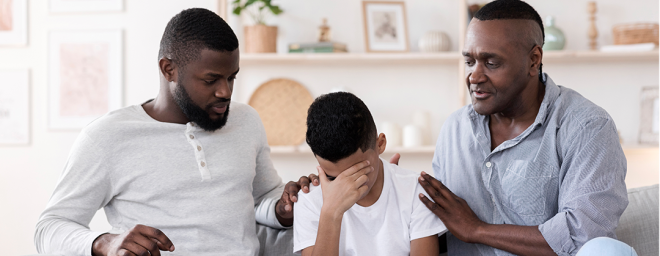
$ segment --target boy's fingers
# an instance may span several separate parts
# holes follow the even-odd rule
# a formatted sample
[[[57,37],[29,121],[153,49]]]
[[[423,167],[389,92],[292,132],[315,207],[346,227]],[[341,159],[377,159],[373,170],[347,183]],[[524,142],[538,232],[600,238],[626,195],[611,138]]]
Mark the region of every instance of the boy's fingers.
[[[342,175],[346,176],[350,176],[361,170],[370,165],[370,162],[367,160],[365,160],[350,167],[340,174],[340,176]]]
[[[366,166],[366,167],[353,174],[348,177],[350,177],[354,180],[355,180],[361,176],[363,176],[369,173],[374,170],[374,167],[372,166]]]
[[[356,188],[362,187],[369,179],[366,175],[362,175],[355,181],[354,186]]]
[[[319,181],[324,183],[328,183],[329,181],[326,175],[325,174],[324,170],[319,166],[317,166],[317,170],[319,174]]]

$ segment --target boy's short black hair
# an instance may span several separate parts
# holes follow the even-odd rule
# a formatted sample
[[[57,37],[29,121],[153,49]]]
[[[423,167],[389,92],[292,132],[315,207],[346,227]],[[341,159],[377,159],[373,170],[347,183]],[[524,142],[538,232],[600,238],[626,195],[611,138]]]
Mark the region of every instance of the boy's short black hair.
[[[160,43],[159,58],[167,57],[182,68],[191,60],[195,60],[201,57],[200,53],[202,49],[208,49],[221,52],[226,51],[231,52],[238,48],[238,40],[233,31],[225,21],[215,13],[209,10],[201,8],[193,8],[184,10],[172,18],[168,23],[166,27]]]
[[[377,130],[372,116],[369,110],[362,100],[350,93],[344,92],[336,92],[323,95],[317,98],[308,109],[307,124],[306,141],[315,155],[334,163],[353,154],[360,148],[363,152],[376,147]]]

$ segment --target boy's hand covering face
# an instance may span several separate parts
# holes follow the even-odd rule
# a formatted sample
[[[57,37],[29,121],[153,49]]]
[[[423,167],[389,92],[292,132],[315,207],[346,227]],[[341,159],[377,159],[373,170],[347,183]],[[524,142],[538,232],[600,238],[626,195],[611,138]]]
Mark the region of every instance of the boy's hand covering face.
[[[366,160],[352,166],[340,174],[332,181],[328,177],[320,166],[317,168],[319,175],[323,197],[323,205],[322,207],[337,214],[342,214],[354,205],[359,200],[365,196],[368,192],[368,187],[366,184],[368,180],[367,174],[374,170],[369,161]]]

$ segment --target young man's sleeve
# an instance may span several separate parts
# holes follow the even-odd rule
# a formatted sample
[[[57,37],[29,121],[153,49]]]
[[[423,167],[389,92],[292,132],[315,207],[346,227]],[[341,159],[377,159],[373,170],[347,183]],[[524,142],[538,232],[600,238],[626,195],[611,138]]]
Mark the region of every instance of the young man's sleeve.
[[[312,192],[306,194],[300,194],[298,198],[298,202],[294,204],[294,223],[293,227],[294,231],[294,253],[300,254],[302,250],[315,244],[317,235],[320,216],[320,207],[317,207],[314,203]],[[315,189],[321,189],[319,186]]]
[[[91,255],[92,244],[95,239],[103,233],[90,230],[88,226],[95,213],[109,202],[111,198],[111,182],[108,177],[109,170],[105,169],[105,159],[101,149],[83,131],[74,144],[63,173],[49,201],[36,226],[34,240],[36,248],[39,253],[70,255]]]
[[[251,117],[255,119],[252,123],[255,123],[257,136],[259,137],[256,164],[256,174],[253,181],[253,193],[255,214],[255,218],[258,223],[274,228],[281,229],[285,228],[279,221],[276,216],[275,209],[277,203],[281,197],[285,185],[275,169],[270,158],[270,148],[268,145],[265,130],[261,121],[255,110],[249,109],[254,113]]]
[[[443,222],[421,202],[418,196],[421,192],[429,198],[430,198],[420,184],[417,184],[416,187],[413,200],[413,209],[411,217],[410,232],[410,240],[413,240],[434,235],[440,235],[445,233],[447,229]]]

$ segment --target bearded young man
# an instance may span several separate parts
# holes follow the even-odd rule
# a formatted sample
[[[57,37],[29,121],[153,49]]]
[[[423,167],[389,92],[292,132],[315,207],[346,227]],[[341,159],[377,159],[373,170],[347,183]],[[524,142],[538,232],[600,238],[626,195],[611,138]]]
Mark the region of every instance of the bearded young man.
[[[443,221],[450,232],[447,237],[448,255],[636,255],[631,247],[613,239],[619,219],[628,204],[625,181],[626,160],[619,142],[615,125],[608,113],[571,89],[557,85],[541,70],[544,38],[543,24],[537,12],[530,5],[518,0],[498,0],[483,6],[469,25],[463,53],[466,67],[466,85],[473,103],[452,114],[446,121],[439,136],[432,166],[437,179],[423,173],[419,181],[435,202],[420,194],[420,199]]]
[[[226,22],[209,10],[196,8],[182,11],[170,20],[161,41],[159,54],[160,90],[157,97],[144,103],[114,111],[96,120],[83,129],[73,147],[61,178],[36,227],[35,244],[40,253],[71,255],[161,255],[161,250],[183,255],[256,255],[259,248],[254,221],[276,228],[292,225],[294,196],[301,187],[306,191],[312,177],[303,179],[299,183],[289,182],[285,187],[272,164],[265,132],[258,114],[250,106],[231,102],[234,81],[239,71],[238,39]],[[96,211],[103,207],[113,231],[107,233],[91,231],[88,225]]]

